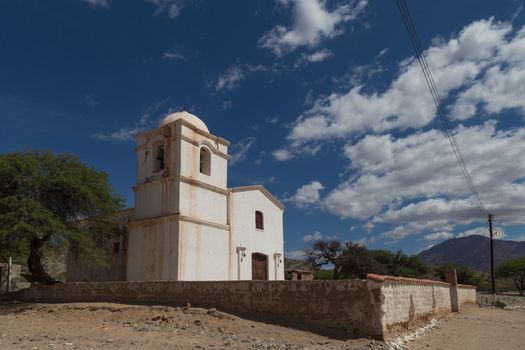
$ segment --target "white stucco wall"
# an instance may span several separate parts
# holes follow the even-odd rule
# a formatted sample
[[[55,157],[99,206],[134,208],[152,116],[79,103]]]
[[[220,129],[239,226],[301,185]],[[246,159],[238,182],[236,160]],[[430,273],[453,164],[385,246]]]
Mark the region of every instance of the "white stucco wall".
[[[416,284],[412,283],[409,284],[385,282],[381,287],[381,291],[384,296],[382,323],[385,327],[391,327],[400,324],[404,324],[415,321],[424,317],[447,313],[451,312],[449,285]]]
[[[230,275],[229,255],[230,249],[230,232],[227,230],[189,222],[180,221],[179,270],[179,280],[191,281],[208,280],[230,280]]]
[[[179,245],[178,221],[169,219],[163,219],[145,223],[136,222],[128,227],[129,233],[128,240],[127,281],[133,281],[160,280],[177,280],[178,256]]]
[[[226,147],[216,142],[212,139],[201,134],[183,125],[182,124],[181,129],[182,135],[192,140],[194,143],[188,141],[182,138],[180,146],[181,151],[180,170],[181,175],[224,189],[227,187],[227,159],[219,155],[220,150],[224,150],[220,153],[225,154]],[[200,174],[200,145],[206,146],[211,152],[211,170],[210,175]]]
[[[252,278],[252,274],[251,257],[253,253],[260,253],[267,255],[268,271],[268,278],[271,280],[284,280],[284,260],[283,249],[284,245],[283,234],[283,213],[282,209],[278,207],[266,196],[260,190],[254,190],[237,192],[233,189],[230,205],[232,238],[234,245],[234,250],[232,256],[233,261],[231,266],[238,266],[238,261],[240,261],[239,252],[237,247],[241,247],[245,248],[244,252],[246,256],[242,258],[240,269],[236,268],[232,279],[249,280]],[[262,211],[264,218],[264,230],[258,230],[255,226],[255,211]],[[280,254],[275,260],[275,253]]]
[[[135,218],[137,219],[152,218],[177,213],[179,210],[178,203],[179,205],[179,183],[172,180],[158,179],[135,187]]]
[[[458,294],[459,302],[460,306],[466,304],[476,304],[477,299],[476,296],[476,289],[471,286],[467,286],[459,285],[458,288]]]
[[[200,187],[197,185],[180,182],[180,205],[179,210],[180,214],[194,218],[224,225],[227,225],[227,194],[218,193],[205,188]]]

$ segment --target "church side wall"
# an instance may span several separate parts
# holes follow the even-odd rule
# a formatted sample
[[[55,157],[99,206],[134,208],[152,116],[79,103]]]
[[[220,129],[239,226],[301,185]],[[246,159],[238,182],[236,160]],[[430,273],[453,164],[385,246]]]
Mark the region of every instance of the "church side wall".
[[[136,222],[128,226],[129,232],[128,254],[127,267],[127,281],[133,281],[164,280],[176,280],[178,271],[178,247],[179,237],[177,220],[166,218],[164,219],[149,220],[144,222]]]
[[[179,263],[179,280],[185,281],[230,280],[230,268],[229,264],[230,258],[230,233],[226,227],[221,228],[180,220]]]
[[[232,265],[234,268],[232,275],[233,279],[248,280],[252,279],[252,253],[261,253],[267,256],[268,280],[284,280],[284,259],[283,250],[284,246],[283,235],[283,211],[279,208],[262,193],[256,189],[252,191],[232,192],[230,207],[231,212],[232,248]],[[255,211],[262,211],[264,220],[264,230],[255,229]],[[238,256],[243,253],[238,250],[238,247],[243,247],[245,256]],[[280,256],[276,256],[275,253],[280,253]]]

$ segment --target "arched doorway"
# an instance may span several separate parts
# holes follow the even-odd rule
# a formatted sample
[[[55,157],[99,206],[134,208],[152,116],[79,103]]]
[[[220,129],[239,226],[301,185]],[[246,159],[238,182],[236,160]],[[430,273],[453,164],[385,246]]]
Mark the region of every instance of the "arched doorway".
[[[267,260],[268,260],[266,255],[258,253],[253,253],[252,256],[252,280],[268,280],[268,267]]]

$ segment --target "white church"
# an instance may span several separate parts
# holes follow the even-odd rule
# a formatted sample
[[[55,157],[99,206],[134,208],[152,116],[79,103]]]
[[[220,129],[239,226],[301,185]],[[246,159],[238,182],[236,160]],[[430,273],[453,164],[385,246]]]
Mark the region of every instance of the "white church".
[[[135,197],[135,208],[121,212],[119,218],[126,228],[125,232],[119,239],[108,246],[110,269],[107,271],[78,261],[79,257],[68,256],[66,279],[70,281],[117,280],[139,281],[158,280],[202,281],[211,280],[284,280],[283,231],[283,205],[261,185],[227,188],[228,158],[228,141],[212,134],[201,119],[187,112],[176,112],[164,118],[158,128],[137,134],[137,183],[134,187]]]

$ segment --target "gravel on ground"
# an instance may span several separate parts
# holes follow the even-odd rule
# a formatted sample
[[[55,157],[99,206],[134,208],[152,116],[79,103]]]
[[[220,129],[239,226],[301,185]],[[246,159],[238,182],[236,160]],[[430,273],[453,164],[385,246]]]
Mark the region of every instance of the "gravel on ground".
[[[383,342],[366,339],[336,339],[302,330],[249,320],[223,313],[216,310],[191,307],[142,306],[107,303],[33,304],[24,303],[2,302],[0,306],[0,350],[19,349],[357,349],[379,350],[390,348]]]

